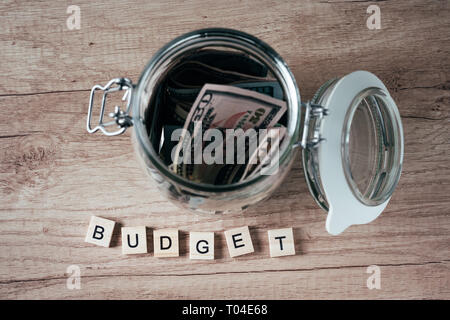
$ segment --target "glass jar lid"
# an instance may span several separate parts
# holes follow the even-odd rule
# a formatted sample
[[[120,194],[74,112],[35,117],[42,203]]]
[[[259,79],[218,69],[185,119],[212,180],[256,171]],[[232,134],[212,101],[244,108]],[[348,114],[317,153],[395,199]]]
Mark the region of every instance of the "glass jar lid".
[[[332,234],[339,234],[350,225],[367,223],[375,219],[385,208],[400,178],[403,155],[403,134],[400,116],[396,105],[381,80],[371,73],[364,71],[356,71],[338,80],[329,81],[318,93],[312,102],[321,104],[307,111],[314,114],[309,121],[309,139],[316,143],[307,145],[303,153],[305,175],[311,191],[316,200],[328,213],[326,228]]]

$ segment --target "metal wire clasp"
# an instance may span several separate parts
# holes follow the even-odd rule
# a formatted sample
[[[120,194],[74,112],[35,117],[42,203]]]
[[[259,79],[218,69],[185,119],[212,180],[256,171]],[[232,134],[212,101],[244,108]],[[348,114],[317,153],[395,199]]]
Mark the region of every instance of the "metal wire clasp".
[[[313,105],[309,100],[306,104],[302,103],[302,105],[305,109],[305,115],[303,131],[302,135],[302,139],[293,145],[293,147],[302,147],[303,149],[310,148],[315,148],[320,142],[324,140],[320,134],[320,123],[324,116],[328,115],[328,109],[320,105],[314,104]]]
[[[91,89],[89,107],[87,119],[87,131],[90,133],[94,133],[100,129],[106,136],[113,136],[121,134],[130,126],[132,126],[132,119],[129,115],[133,86],[132,81],[126,78],[115,78],[107,83],[104,87],[96,85]],[[123,101],[127,101],[125,111],[121,110],[119,106],[115,106],[114,112],[107,115],[115,120],[105,123],[103,121],[107,95],[113,92],[120,91],[125,90],[124,96],[122,98]],[[91,128],[91,123],[93,104],[95,91],[102,90],[103,94],[102,102],[98,124],[95,128]],[[108,131],[104,128],[115,124],[118,125],[120,129],[115,131]]]

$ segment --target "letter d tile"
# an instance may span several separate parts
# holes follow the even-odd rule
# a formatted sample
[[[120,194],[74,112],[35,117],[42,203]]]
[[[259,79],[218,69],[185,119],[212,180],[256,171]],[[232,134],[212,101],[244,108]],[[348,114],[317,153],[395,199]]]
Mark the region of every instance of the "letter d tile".
[[[161,229],[159,230],[154,230],[153,234],[154,248],[154,257],[179,257],[179,244],[178,229]]]

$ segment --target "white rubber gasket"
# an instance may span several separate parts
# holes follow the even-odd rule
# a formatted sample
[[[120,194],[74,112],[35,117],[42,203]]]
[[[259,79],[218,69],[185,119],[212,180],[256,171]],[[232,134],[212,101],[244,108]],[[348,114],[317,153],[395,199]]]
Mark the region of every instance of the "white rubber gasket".
[[[326,225],[327,231],[331,234],[336,235],[342,232],[351,225],[369,223],[379,216],[388,204],[390,197],[384,202],[378,205],[372,206],[363,203],[354,195],[347,181],[342,163],[342,133],[345,127],[346,114],[356,96],[363,91],[369,88],[378,88],[384,91],[389,102],[388,106],[398,119],[401,133],[401,148],[403,148],[403,137],[399,112],[387,89],[381,80],[371,73],[366,71],[356,71],[340,79],[333,89],[324,106],[329,110],[329,114],[323,118],[321,125],[321,137],[325,139],[318,146],[318,165],[323,188],[329,207]],[[403,150],[401,150],[401,161],[403,156]]]

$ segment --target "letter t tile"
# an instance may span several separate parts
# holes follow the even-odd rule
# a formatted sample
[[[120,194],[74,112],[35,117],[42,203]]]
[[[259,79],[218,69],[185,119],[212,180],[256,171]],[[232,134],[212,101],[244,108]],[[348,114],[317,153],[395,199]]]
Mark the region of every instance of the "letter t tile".
[[[270,257],[278,257],[282,256],[295,255],[295,247],[293,233],[293,228],[285,228],[281,229],[269,230],[268,233],[270,252]]]

